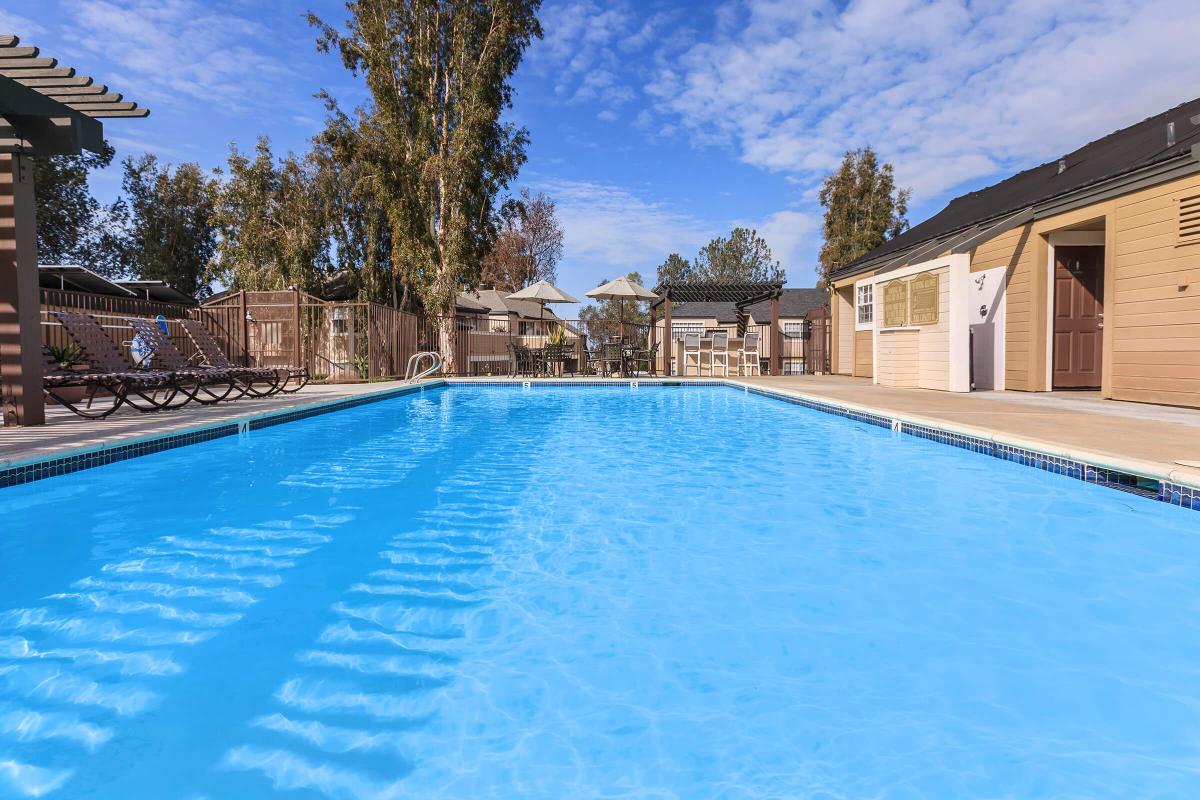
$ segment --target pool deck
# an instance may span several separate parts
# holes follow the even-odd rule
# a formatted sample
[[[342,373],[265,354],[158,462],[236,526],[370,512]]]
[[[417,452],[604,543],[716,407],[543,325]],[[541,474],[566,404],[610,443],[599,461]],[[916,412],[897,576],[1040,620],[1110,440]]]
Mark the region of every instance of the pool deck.
[[[866,380],[834,376],[787,376],[731,378],[720,381],[827,403],[1039,451],[1193,487],[1200,487],[1200,410],[1101,400],[1095,393],[1034,394],[1013,392],[961,394],[875,386]],[[122,411],[103,421],[83,420],[60,408],[49,407],[47,426],[0,429],[0,469],[245,420],[372,395],[385,395],[405,386],[399,381],[364,384],[312,385],[296,394],[207,406],[193,406],[174,412],[150,414]],[[489,383],[497,379],[454,379],[452,383]]]

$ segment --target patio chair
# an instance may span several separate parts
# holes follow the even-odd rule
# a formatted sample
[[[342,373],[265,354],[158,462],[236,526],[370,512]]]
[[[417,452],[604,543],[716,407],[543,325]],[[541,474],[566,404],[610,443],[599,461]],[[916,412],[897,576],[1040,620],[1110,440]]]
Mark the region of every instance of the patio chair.
[[[631,359],[632,373],[637,374],[642,373],[642,366],[645,365],[645,372],[652,376],[656,376],[656,362],[659,345],[656,342],[653,346],[647,349],[639,349],[635,351]]]
[[[743,344],[740,354],[739,373],[744,376],[749,374],[752,369],[756,375],[761,375],[759,347],[760,336],[759,332],[747,332],[743,339]]]
[[[511,377],[523,376],[534,377],[537,370],[534,353],[528,346],[511,341],[508,346],[512,356]]]
[[[702,366],[701,363],[702,353],[699,333],[685,333],[683,339],[684,344],[683,349],[683,356],[682,375],[686,377],[689,366],[694,365],[697,371],[697,376],[701,375]]]
[[[231,370],[213,367],[195,366],[175,347],[167,334],[155,320],[140,318],[126,318],[136,335],[150,352],[141,366],[152,367],[156,362],[181,380],[195,383],[194,399],[201,404],[213,404],[228,399],[236,391],[236,395],[231,399],[239,399],[249,392],[249,384],[233,374]],[[223,387],[224,391],[213,391],[213,387]]]
[[[53,311],[53,315],[79,348],[83,360],[89,367],[91,373],[104,378],[97,378],[97,384],[111,392],[119,401],[102,416],[106,416],[123,404],[145,413],[181,407],[193,398],[193,392],[182,386],[173,374],[167,371],[139,369],[131,366],[118,346],[105,332],[98,320],[90,314],[79,312]],[[172,401],[181,395],[184,401],[172,405]],[[165,397],[159,399],[158,392],[165,392]]]
[[[276,368],[264,367],[244,367],[231,362],[220,347],[215,338],[199,320],[180,320],[182,326],[194,343],[206,366],[227,370],[234,377],[245,382],[248,388],[246,393],[256,397],[270,396],[279,392],[292,393],[304,387],[309,382],[309,373],[307,368],[289,366]],[[268,385],[266,389],[257,389],[255,383],[264,383]],[[298,384],[292,388],[288,388],[288,384],[294,379]]]
[[[603,373],[606,377],[618,372],[625,373],[625,352],[623,344],[619,340],[614,342],[605,342],[601,348],[601,368]]]

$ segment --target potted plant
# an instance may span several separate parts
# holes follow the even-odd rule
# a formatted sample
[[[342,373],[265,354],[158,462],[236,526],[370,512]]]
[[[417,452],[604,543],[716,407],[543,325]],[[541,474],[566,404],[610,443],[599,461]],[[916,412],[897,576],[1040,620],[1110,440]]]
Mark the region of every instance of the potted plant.
[[[51,357],[61,371],[77,371],[80,367],[85,366],[82,361],[82,353],[77,344],[67,345],[49,345],[47,349]],[[68,402],[75,403],[83,401],[87,392],[87,387],[82,386],[61,387],[55,391],[60,397]]]

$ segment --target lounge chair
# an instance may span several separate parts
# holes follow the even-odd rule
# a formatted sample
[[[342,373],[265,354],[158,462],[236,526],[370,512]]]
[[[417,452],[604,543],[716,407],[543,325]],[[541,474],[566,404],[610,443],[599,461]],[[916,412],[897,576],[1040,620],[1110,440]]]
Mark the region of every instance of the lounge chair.
[[[247,383],[249,394],[256,397],[267,396],[280,392],[291,393],[303,388],[309,382],[309,373],[307,368],[290,366],[277,368],[257,367],[246,367],[235,364],[229,360],[207,328],[199,320],[181,320],[181,324],[193,341],[207,366],[228,370],[231,374]],[[269,383],[269,388],[264,390],[255,388],[255,383]],[[295,379],[298,384],[288,389],[288,384]]]
[[[91,419],[102,419],[119,409],[125,403],[125,384],[119,377],[101,372],[66,369],[61,366],[47,347],[43,344],[43,390],[45,395],[79,416]],[[98,393],[103,391],[112,398],[112,403],[106,405],[99,410],[92,410],[92,404]],[[86,388],[86,406],[81,406],[77,400],[72,398],[63,389]]]
[[[179,380],[195,385],[194,399],[203,404],[213,404],[228,399],[237,399],[248,393],[249,385],[229,370],[218,368],[192,365],[174,345],[166,333],[156,321],[143,318],[126,318],[143,344],[150,352],[142,366],[151,366],[156,362],[169,371]]]
[[[96,386],[106,389],[118,399],[113,407],[95,417],[107,416],[124,404],[142,412],[150,412],[181,407],[193,398],[193,393],[179,383],[173,374],[165,371],[139,369],[131,366],[119,348],[105,332],[100,323],[89,313],[56,311],[52,313],[80,349],[82,360],[88,364]],[[56,383],[63,377],[60,369],[51,376]],[[171,404],[180,394],[184,398],[182,402]],[[84,416],[76,407],[68,405],[71,410]],[[164,391],[167,395],[160,400],[157,395]],[[52,388],[63,388],[67,383]]]

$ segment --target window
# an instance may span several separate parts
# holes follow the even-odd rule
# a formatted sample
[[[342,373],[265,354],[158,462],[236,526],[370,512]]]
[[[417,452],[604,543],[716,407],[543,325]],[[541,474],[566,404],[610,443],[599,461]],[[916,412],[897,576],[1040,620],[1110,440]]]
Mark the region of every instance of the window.
[[[870,325],[873,321],[873,284],[861,284],[857,288],[857,323],[860,325]]]
[[[536,322],[519,321],[518,335],[523,336],[531,336],[536,335]]]
[[[702,322],[676,322],[672,321],[672,339],[677,340],[682,340],[686,334],[693,333],[700,334],[704,334],[704,326]]]
[[[783,335],[788,338],[804,338],[804,322],[786,322],[782,324],[783,331]]]

